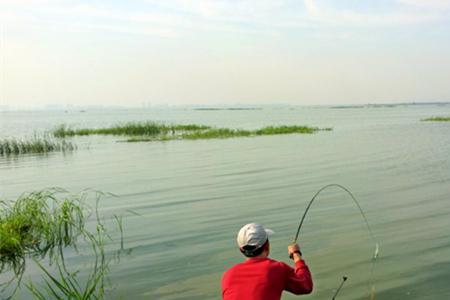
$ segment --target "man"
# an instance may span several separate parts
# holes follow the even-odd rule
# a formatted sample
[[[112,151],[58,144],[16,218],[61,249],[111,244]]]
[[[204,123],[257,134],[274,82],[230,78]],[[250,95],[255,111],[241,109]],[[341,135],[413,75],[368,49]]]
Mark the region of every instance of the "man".
[[[297,295],[311,293],[313,284],[310,272],[305,262],[302,258],[302,254],[298,245],[294,244],[288,246],[288,253],[295,263],[295,269],[282,262],[268,258],[270,251],[270,244],[268,238],[274,231],[264,228],[261,224],[250,223],[241,228],[237,237],[237,242],[240,250],[246,257],[245,261],[234,266],[225,272],[222,279],[222,296],[224,300],[273,300],[280,299],[283,289]]]

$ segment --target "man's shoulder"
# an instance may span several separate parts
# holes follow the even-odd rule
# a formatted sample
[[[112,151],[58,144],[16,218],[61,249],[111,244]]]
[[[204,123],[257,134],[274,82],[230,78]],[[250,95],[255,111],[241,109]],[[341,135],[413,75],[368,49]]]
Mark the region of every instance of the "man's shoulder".
[[[288,265],[285,263],[284,262],[273,259],[270,259],[269,257],[270,264],[274,266],[275,267],[281,268],[285,269],[286,267],[289,268],[290,268],[289,265]]]
[[[241,262],[242,263],[238,263],[227,269],[223,274],[222,278],[224,278],[232,273],[237,271],[245,264]]]
[[[273,259],[269,258],[265,258],[265,259],[258,261],[261,263],[266,266],[263,268],[268,268],[266,267],[272,268],[283,269],[290,268],[286,263]],[[237,272],[239,272],[243,269],[245,269],[251,266],[253,264],[249,264],[245,262],[241,262],[234,265],[225,271],[223,275],[223,278]],[[262,265],[258,264],[256,264],[260,266]]]

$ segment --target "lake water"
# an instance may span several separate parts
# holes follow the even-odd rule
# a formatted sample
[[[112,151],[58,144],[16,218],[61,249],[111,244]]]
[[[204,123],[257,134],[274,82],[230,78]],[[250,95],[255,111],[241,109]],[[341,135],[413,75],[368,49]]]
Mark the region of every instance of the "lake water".
[[[248,129],[280,124],[301,124],[323,127],[333,127],[334,131],[305,135],[290,135],[208,140],[137,143],[117,143],[123,138],[98,136],[75,138],[79,149],[71,153],[0,158],[0,199],[15,199],[24,192],[59,186],[75,193],[88,188],[113,193],[119,197],[105,197],[100,204],[100,213],[106,217],[118,214],[123,216],[126,248],[134,248],[130,255],[111,265],[111,288],[107,299],[220,299],[220,275],[229,267],[243,259],[236,246],[235,237],[240,227],[249,222],[262,223],[276,232],[271,241],[271,257],[290,263],[285,249],[291,241],[307,203],[318,189],[329,183],[339,183],[351,190],[364,210],[380,246],[380,256],[371,277],[371,259],[374,248],[358,210],[345,193],[337,189],[326,190],[316,201],[309,213],[299,239],[306,260],[313,274],[316,291],[301,299],[331,299],[343,276],[349,277],[338,299],[368,299],[368,280],[375,281],[376,299],[450,299],[450,123],[420,122],[424,117],[450,115],[450,105],[413,105],[390,107],[337,109],[326,107],[266,107],[262,110],[222,111],[197,111],[190,108],[142,109],[94,109],[85,111],[52,111],[0,112],[0,137],[22,137],[44,132],[62,123],[79,127],[100,127],[128,121],[151,120],[172,123],[192,123]],[[73,254],[69,259],[71,266],[84,266]],[[38,272],[31,267],[26,274],[38,281]],[[296,299],[292,295],[285,293],[282,299]],[[30,299],[24,292],[18,299]],[[86,265],[90,257],[82,257]],[[117,230],[113,231],[113,237],[118,238]]]

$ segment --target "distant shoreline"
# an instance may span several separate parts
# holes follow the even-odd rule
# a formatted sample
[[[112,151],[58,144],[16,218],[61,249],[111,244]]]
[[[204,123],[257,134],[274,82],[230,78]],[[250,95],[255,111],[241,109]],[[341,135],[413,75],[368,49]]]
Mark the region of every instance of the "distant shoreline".
[[[409,102],[405,103],[391,103],[381,104],[377,103],[371,104],[372,103],[357,105],[340,105],[330,106],[331,109],[342,109],[363,108],[392,108],[402,106],[437,106],[435,105],[441,106],[445,106],[450,105],[450,102]]]
[[[203,108],[193,108],[193,110],[202,111],[214,111],[231,110],[237,111],[240,110],[261,110],[264,108],[260,107],[256,107],[254,108],[248,107],[241,107],[243,108],[237,107],[228,107],[230,108],[224,107],[207,107]]]
[[[28,107],[20,107],[5,105],[0,105],[0,113],[9,112],[18,112],[22,111],[26,112],[31,111],[61,111],[67,113],[84,113],[93,110],[99,111],[104,110],[130,110],[139,109],[150,110],[183,109],[199,111],[244,111],[287,108],[326,108],[337,109],[360,108],[372,108],[408,106],[445,106],[450,105],[450,101],[436,102],[410,102],[388,103],[375,103],[353,104],[275,104],[262,104],[252,107],[251,105],[237,104],[233,106],[216,104],[218,105],[203,105],[199,104],[185,105],[158,105],[126,106],[78,105],[44,105]]]

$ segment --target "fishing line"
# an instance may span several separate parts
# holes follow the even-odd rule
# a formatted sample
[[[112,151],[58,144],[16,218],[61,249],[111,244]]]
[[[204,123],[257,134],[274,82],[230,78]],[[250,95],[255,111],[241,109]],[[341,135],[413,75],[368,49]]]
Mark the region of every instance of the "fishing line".
[[[293,243],[297,243],[298,238],[305,219],[311,206],[320,193],[324,190],[331,187],[336,187],[341,189],[347,193],[351,198],[358,209],[364,221],[371,239],[375,245],[374,253],[372,257],[371,275],[369,281],[370,291],[369,293],[370,299],[374,299],[375,295],[375,290],[372,278],[373,278],[375,263],[378,256],[379,250],[379,245],[375,238],[365,214],[358,202],[352,193],[348,189],[343,186],[339,184],[329,184],[319,189],[309,202],[304,213],[303,214],[296,233],[294,238]],[[337,292],[339,292],[342,287],[343,283],[348,277],[344,277],[346,278],[342,283]]]

